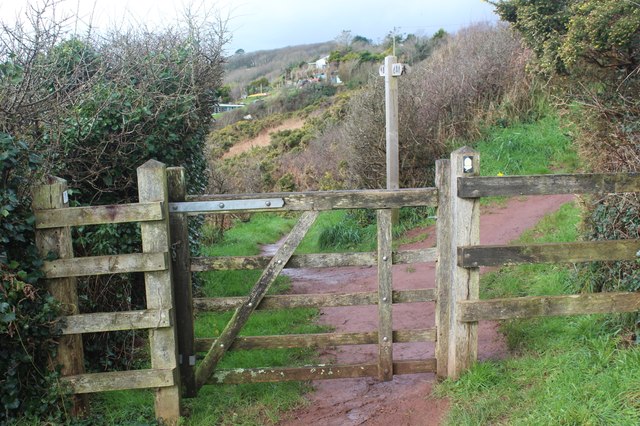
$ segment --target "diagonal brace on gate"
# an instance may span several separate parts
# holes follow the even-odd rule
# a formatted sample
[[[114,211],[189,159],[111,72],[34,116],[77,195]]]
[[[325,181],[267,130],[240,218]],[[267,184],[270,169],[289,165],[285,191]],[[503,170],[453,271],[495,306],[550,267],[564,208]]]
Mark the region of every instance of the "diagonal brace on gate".
[[[218,363],[236,338],[250,316],[262,300],[269,288],[279,275],[314,222],[318,215],[318,211],[308,211],[303,214],[282,245],[275,254],[250,293],[246,301],[237,309],[227,325],[220,335],[215,341],[195,372],[197,389],[201,388],[214,371]]]

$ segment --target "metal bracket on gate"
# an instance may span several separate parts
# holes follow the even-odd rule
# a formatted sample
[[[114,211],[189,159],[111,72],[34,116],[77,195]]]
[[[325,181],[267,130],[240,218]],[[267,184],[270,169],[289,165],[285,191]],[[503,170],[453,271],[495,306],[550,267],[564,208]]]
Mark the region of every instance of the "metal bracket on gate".
[[[267,199],[228,200],[214,201],[182,202],[169,203],[169,209],[170,213],[195,213],[218,212],[224,212],[240,210],[266,210],[284,207],[284,198],[269,198]]]

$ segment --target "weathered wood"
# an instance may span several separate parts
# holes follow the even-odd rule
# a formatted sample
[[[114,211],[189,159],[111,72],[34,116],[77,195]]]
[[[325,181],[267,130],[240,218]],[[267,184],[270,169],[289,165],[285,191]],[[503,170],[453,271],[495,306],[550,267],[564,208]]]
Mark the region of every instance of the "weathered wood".
[[[378,379],[385,381],[389,381],[393,379],[393,347],[392,304],[392,265],[391,261],[392,253],[392,210],[377,210],[378,272],[378,366]]]
[[[423,188],[419,189],[377,190],[318,191],[314,192],[292,193],[231,194],[211,195],[201,195],[187,196],[189,202],[210,201],[242,200],[260,198],[282,198],[286,201],[284,207],[272,209],[268,211],[320,211],[336,209],[381,209],[417,206],[430,206],[435,207],[437,203],[437,190],[433,188]],[[216,213],[226,212],[223,210],[216,210]]]
[[[73,251],[71,234],[69,226],[64,226],[57,228],[37,230],[35,235],[36,245],[41,256],[45,258],[51,254],[60,259],[68,259],[73,258]],[[57,354],[52,366],[61,365],[61,376],[70,376],[84,373],[84,360],[82,339],[80,335],[62,336],[58,341]],[[32,206],[35,211],[47,209],[58,209],[63,210],[68,208],[67,181],[57,178],[50,178],[48,184],[36,187],[33,192],[33,199]],[[50,294],[61,303],[63,315],[73,315],[79,313],[78,306],[77,284],[75,278],[48,279],[47,284]],[[72,407],[71,414],[75,416],[81,415],[88,410],[88,402],[86,398],[81,396],[74,396],[72,400]]]
[[[175,370],[167,369],[149,369],[142,370],[111,372],[86,374],[64,377],[61,380],[72,387],[74,393],[81,394],[110,391],[130,389],[161,388],[174,386],[174,380]]]
[[[398,61],[394,55],[386,56],[384,61],[385,73],[384,77],[385,81],[385,91],[386,151],[386,188],[390,190],[394,190],[399,188],[399,145],[398,114],[398,84],[397,77],[393,76],[392,71],[392,66]]]
[[[118,312],[98,313],[74,315],[65,317],[66,324],[62,331],[64,335],[113,331],[126,330],[151,329],[166,327],[171,326],[171,312],[167,309],[149,310]]]
[[[168,252],[170,247],[167,176],[165,165],[155,160],[150,160],[137,169],[139,202],[162,202],[165,210],[163,215],[165,219],[161,221],[141,223],[142,248],[145,253]],[[174,327],[149,330],[151,362],[153,369],[168,370],[178,369],[177,338]],[[165,271],[145,272],[146,301],[148,309],[172,309],[174,302],[171,265],[170,263]],[[180,414],[180,384],[178,376],[174,384],[168,387],[157,387],[155,395],[155,408],[156,418],[172,426],[178,422]],[[175,324],[174,317],[171,322]]]
[[[163,219],[163,206],[158,202],[153,202],[149,203],[125,204],[115,205],[97,206],[75,207],[62,210],[35,210],[36,226],[37,229],[43,229],[70,226],[78,226],[135,222],[154,221]]]
[[[436,185],[439,194],[437,215],[438,221],[436,230],[437,234],[436,295],[435,321],[437,332],[436,347],[435,351],[437,362],[437,376],[441,378],[448,377],[448,362],[450,318],[451,278],[453,267],[451,254],[452,240],[451,190],[450,191],[451,173],[450,160],[437,160],[436,165]]]
[[[633,312],[640,311],[640,291],[630,293],[596,293],[560,296],[534,296],[517,298],[468,301],[460,302],[459,317],[460,321],[494,320],[546,316],[579,315],[586,314]]]
[[[537,195],[558,194],[577,194],[610,193],[640,192],[640,173],[621,173],[619,174],[571,174],[516,176],[490,177],[462,177],[458,179],[459,187],[458,196],[465,198],[492,196]]]
[[[317,217],[318,212],[304,212],[282,245],[278,250],[243,304],[237,309],[229,322],[196,370],[195,374],[197,387],[200,388],[214,371],[217,364],[245,324],[256,307],[262,300],[271,285],[280,273]]]
[[[359,266],[376,266],[376,252],[362,252],[360,253],[337,253],[293,255],[284,269],[301,268],[313,268]],[[264,269],[272,258],[268,256],[221,256],[219,257],[194,257],[191,261],[191,272],[198,272],[214,270],[245,270]],[[436,248],[424,249],[402,250],[393,252],[392,258],[393,264],[407,264],[436,261]]]
[[[479,244],[479,213],[480,205],[478,199],[466,199],[458,197],[458,177],[474,175],[479,173],[480,154],[466,146],[455,151],[451,155],[451,179],[450,183],[451,211],[451,246],[441,250],[449,250],[448,255],[451,259],[451,276],[449,337],[448,341],[449,353],[447,364],[449,378],[457,379],[461,373],[471,367],[477,358],[477,322],[472,323],[459,321],[457,312],[462,301],[467,300],[476,300],[479,296],[479,268],[463,268],[458,266],[457,255],[457,246],[470,246]]]
[[[386,57],[384,62],[385,72],[385,125],[386,147],[386,188],[389,190],[396,190],[400,187],[399,173],[400,163],[399,159],[398,100],[398,83],[397,76],[393,76],[392,71],[393,64],[396,64],[396,57],[391,55]],[[395,208],[392,213],[392,223],[397,225],[399,218],[399,209]]]
[[[171,214],[169,220],[171,240],[173,281],[175,302],[176,322],[181,383],[185,397],[197,397],[197,388],[195,380],[195,364],[196,356],[194,346],[194,328],[192,282],[190,267],[191,262],[190,256],[188,220],[187,214]],[[167,168],[167,179],[169,202],[176,202],[186,201],[186,180],[184,168],[180,167]]]
[[[519,245],[490,245],[458,248],[458,260],[462,267],[497,266],[508,264],[533,263],[574,263],[596,261],[637,260],[640,249],[640,240],[611,240],[609,241],[597,241],[562,243],[554,243]]]
[[[378,344],[378,331],[351,333],[324,333],[296,335],[252,336],[238,336],[230,348],[230,350],[274,349],[291,348],[323,348],[340,345]],[[435,329],[417,329],[415,330],[401,330],[393,331],[393,342],[398,343],[425,342],[435,342]],[[212,338],[196,339],[195,347],[197,352],[207,351],[216,340]]]
[[[224,370],[216,371],[206,384],[234,384],[268,382],[297,381],[334,379],[370,377],[377,375],[377,364],[355,364],[353,365],[322,365],[287,368],[269,368]],[[393,368],[397,375],[405,374],[432,373],[436,371],[436,359],[431,359],[422,360],[398,361],[393,363]]]
[[[283,309],[307,307],[314,308],[378,304],[378,292],[359,292],[359,293],[321,294],[309,294],[265,296],[262,301],[258,304],[257,309],[261,310],[270,309]],[[194,298],[194,308],[195,312],[212,311],[226,311],[238,308],[246,301],[246,297],[228,297],[224,298]],[[417,289],[415,290],[396,290],[392,291],[393,303],[405,303],[426,302],[435,301],[435,289]]]
[[[135,253],[131,254],[100,256],[79,258],[63,259],[45,262],[42,269],[47,278],[79,277],[84,276],[138,272],[159,271],[166,270],[169,262],[167,253]]]

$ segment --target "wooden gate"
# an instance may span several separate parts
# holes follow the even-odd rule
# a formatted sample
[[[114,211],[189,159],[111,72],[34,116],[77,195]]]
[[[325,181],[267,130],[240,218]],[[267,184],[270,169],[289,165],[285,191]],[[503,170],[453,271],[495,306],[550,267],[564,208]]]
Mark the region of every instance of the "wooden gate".
[[[393,342],[435,341],[436,329],[392,330],[392,304],[435,301],[435,288],[402,291],[393,289],[391,267],[395,264],[436,261],[436,249],[392,251],[392,210],[400,207],[437,206],[437,190],[433,188],[422,189],[313,192],[309,193],[278,193],[251,195],[212,195],[188,197],[174,196],[169,206],[172,217],[182,225],[172,228],[172,246],[185,247],[188,240],[186,216],[196,214],[267,211],[278,212],[301,211],[300,220],[274,256],[188,258],[188,250],[179,250],[179,267],[174,267],[176,294],[184,293],[185,297],[176,296],[176,301],[185,305],[176,307],[180,340],[180,359],[192,361],[181,365],[182,381],[188,395],[194,395],[203,384],[210,384],[376,377],[382,380],[391,380],[394,374],[407,374],[436,371],[436,359],[429,358],[407,361],[393,361]],[[367,305],[378,305],[378,330],[359,333],[324,333],[320,334],[237,337],[238,332],[255,309],[284,309],[300,307],[325,307]],[[376,209],[378,252],[362,253],[293,255],[294,251],[320,212],[336,209]],[[283,368],[262,368],[235,370],[216,370],[217,363],[227,350],[308,347],[322,348],[338,345],[354,345],[358,344],[378,344],[378,358],[376,363],[345,365],[319,365]],[[265,296],[267,289],[284,268],[312,268],[377,265],[378,291],[357,293]],[[223,269],[265,269],[262,275],[247,297],[195,299],[192,304],[188,294],[191,273]],[[193,309],[200,312],[235,310],[233,318],[216,339],[192,339]],[[174,175],[170,174],[170,193],[184,194],[184,173],[177,169]],[[196,353],[208,352],[194,368]],[[190,329],[179,329],[183,323]]]
[[[524,262],[574,262],[637,259],[640,255],[640,240],[509,246],[479,246],[479,200],[482,196],[635,192],[640,192],[640,174],[479,177],[479,153],[464,147],[436,163],[436,188],[211,196],[186,196],[183,170],[151,161],[138,168],[140,203],[126,205],[68,208],[65,183],[55,179],[49,184],[36,189],[34,196],[38,245],[44,256],[53,253],[60,259],[45,262],[44,271],[53,294],[68,308],[65,335],[61,342],[58,361],[63,367],[63,379],[77,394],[132,388],[155,388],[156,416],[169,424],[178,422],[181,386],[186,396],[194,396],[203,384],[374,377],[387,381],[397,374],[436,372],[438,376],[456,378],[477,359],[477,320],[536,316],[639,311],[640,292],[479,300],[479,267]],[[189,258],[187,216],[191,214],[266,211],[282,212],[301,211],[300,221],[275,256]],[[294,308],[366,305],[378,305],[378,328],[369,332],[274,336],[238,337],[238,333],[254,309],[283,309]],[[337,209],[377,209],[377,252],[363,253],[294,255],[295,249],[319,212]],[[225,371],[215,368],[227,350],[243,349],[349,345],[378,344],[377,362],[349,365],[329,365]],[[82,372],[81,333],[127,329],[150,329],[151,369],[137,371],[91,374]],[[283,268],[377,266],[378,290],[364,293],[265,296],[266,291]],[[131,272],[145,272],[147,289],[147,309],[142,311],[89,314],[78,314],[74,276]],[[73,259],[69,227],[98,223],[141,222],[143,253]],[[437,247],[420,250],[392,250],[392,209],[408,206],[437,206]],[[218,269],[264,269],[252,292],[240,298],[192,299],[191,273]],[[393,303],[436,302],[436,320],[433,328],[394,331],[392,324]],[[408,264],[436,261],[436,287],[402,291],[393,289],[391,269],[393,264]],[[216,339],[194,339],[193,311],[234,310],[236,314]],[[393,343],[435,341],[435,358],[397,361],[393,356]],[[197,363],[196,353],[206,354]]]

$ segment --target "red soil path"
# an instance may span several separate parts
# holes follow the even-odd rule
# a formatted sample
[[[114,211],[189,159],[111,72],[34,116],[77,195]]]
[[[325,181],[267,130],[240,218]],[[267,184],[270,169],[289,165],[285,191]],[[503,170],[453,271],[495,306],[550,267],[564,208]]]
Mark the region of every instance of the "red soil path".
[[[282,425],[321,425],[325,426],[362,425],[439,425],[448,409],[448,401],[431,396],[435,378],[433,374],[416,374],[396,377],[391,382],[379,382],[374,379],[342,379],[313,382],[315,390],[307,396],[308,405],[288,414]],[[571,196],[560,195],[510,199],[504,206],[482,209],[480,231],[482,244],[504,244],[520,236],[522,232],[534,226],[543,216],[556,210],[563,204],[572,200]],[[292,277],[294,293],[333,293],[371,291],[376,289],[376,269],[369,267],[291,270],[287,273]],[[351,332],[372,331],[377,328],[377,306],[357,306],[321,309],[320,323],[333,326],[337,332]],[[394,304],[393,313],[394,329],[434,327],[434,304],[430,303]],[[435,264],[430,264],[396,265],[393,270],[394,289],[434,288]],[[507,348],[495,322],[481,322],[479,326],[479,360],[498,359],[508,355]],[[375,362],[378,347],[374,345],[357,346],[339,346],[321,354],[329,363],[345,363]],[[393,344],[394,360],[434,358],[434,343]],[[435,229],[426,229],[428,234],[424,240],[404,247],[406,248],[431,247],[435,245]]]

